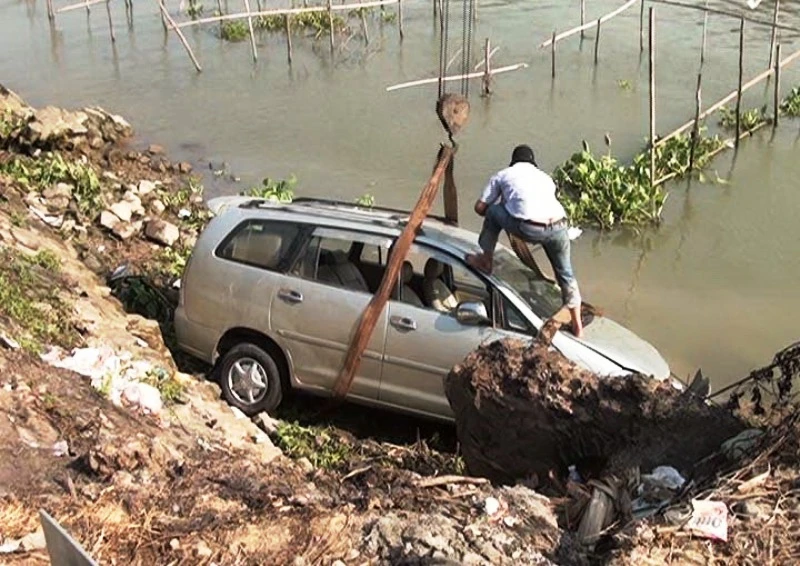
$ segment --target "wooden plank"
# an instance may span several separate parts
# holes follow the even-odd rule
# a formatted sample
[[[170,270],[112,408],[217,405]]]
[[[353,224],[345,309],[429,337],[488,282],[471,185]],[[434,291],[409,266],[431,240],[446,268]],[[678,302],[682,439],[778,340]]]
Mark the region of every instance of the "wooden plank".
[[[333,388],[333,397],[343,399],[349,391],[365,349],[372,335],[378,319],[386,304],[399,278],[400,270],[418,230],[431,209],[435,197],[442,178],[455,153],[455,149],[448,146],[442,146],[438,156],[438,161],[431,177],[424,187],[416,204],[401,234],[395,244],[380,285],[365,309],[356,328],[341,371]]]
[[[484,76],[484,72],[473,72],[466,75],[448,76],[440,79],[439,77],[433,78],[421,79],[391,86],[386,88],[386,91],[391,91],[428,84],[436,83],[440,81],[445,82],[460,80],[465,79],[480,78]],[[525,62],[490,70],[492,76],[503,73],[529,67]]]

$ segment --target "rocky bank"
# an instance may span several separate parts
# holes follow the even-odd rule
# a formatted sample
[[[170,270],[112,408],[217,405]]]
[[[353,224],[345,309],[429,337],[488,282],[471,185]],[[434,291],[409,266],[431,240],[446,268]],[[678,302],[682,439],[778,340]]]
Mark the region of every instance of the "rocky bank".
[[[715,464],[694,479],[693,488],[670,494],[676,504],[703,493],[750,506],[733,518],[729,543],[694,537],[659,518],[626,523],[622,514],[598,545],[581,545],[569,522],[568,503],[585,499],[587,489],[576,482],[562,490],[528,482],[492,484],[487,479],[464,476],[464,461],[454,453],[432,450],[433,438],[389,442],[370,426],[368,434],[324,426],[308,427],[262,415],[252,420],[225,405],[206,369],[174,352],[170,322],[174,278],[179,276],[198,233],[208,219],[200,182],[189,163],[171,163],[160,146],[137,147],[128,122],[97,107],[73,111],[50,107],[35,109],[0,85],[0,541],[0,563],[40,563],[47,558],[37,520],[39,508],[56,518],[101,564],[571,564],[707,563],[752,551],[779,558],[797,555],[797,543],[781,536],[797,526],[800,510],[796,480],[798,445],[795,425],[784,411],[755,442],[724,467]],[[740,484],[770,471],[756,487],[757,498],[746,498]],[[109,272],[123,264],[136,276],[110,282]],[[783,365],[781,376],[791,384],[800,366]],[[390,416],[388,429],[409,423]],[[761,531],[773,533],[770,545],[762,543]]]

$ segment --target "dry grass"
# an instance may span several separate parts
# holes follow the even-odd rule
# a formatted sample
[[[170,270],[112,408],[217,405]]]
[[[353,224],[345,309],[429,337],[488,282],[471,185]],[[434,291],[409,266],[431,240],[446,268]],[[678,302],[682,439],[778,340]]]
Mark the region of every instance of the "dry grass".
[[[21,502],[15,499],[9,498],[0,499],[0,543],[5,539],[18,539],[36,530],[39,525],[39,518],[37,510],[25,505]]]

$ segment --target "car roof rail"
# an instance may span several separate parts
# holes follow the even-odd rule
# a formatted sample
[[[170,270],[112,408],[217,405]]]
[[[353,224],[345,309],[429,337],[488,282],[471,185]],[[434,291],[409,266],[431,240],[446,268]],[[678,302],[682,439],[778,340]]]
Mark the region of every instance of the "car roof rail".
[[[375,205],[369,206],[362,206],[357,203],[332,199],[328,199],[312,197],[299,197],[292,200],[292,204],[310,205],[317,204],[335,207],[346,207],[351,209],[370,210],[397,214],[403,216],[397,220],[406,223],[411,214],[411,211],[402,209]],[[441,215],[429,214],[425,217],[436,220],[449,224],[453,223]]]

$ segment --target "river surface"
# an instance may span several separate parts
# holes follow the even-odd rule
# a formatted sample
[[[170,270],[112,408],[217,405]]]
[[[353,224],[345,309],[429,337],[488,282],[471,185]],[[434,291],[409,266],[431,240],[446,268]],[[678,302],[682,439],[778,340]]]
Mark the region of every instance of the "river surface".
[[[216,25],[184,30],[204,69],[198,75],[174,34],[166,39],[154,2],[137,2],[131,30],[121,1],[114,0],[112,9],[117,41],[111,45],[104,6],[60,14],[51,30],[43,0],[0,0],[0,80],[35,105],[52,104],[70,107],[98,104],[126,116],[137,130],[139,145],[158,141],[174,158],[188,159],[200,168],[225,161],[242,182],[215,182],[211,194],[234,193],[264,177],[298,176],[298,195],[351,199],[370,192],[381,205],[411,208],[431,169],[443,133],[434,113],[436,85],[386,92],[389,85],[437,75],[439,39],[429,0],[404,1],[405,40],[400,43],[396,22],[384,22],[376,13],[368,20],[370,46],[359,36],[338,40],[335,59],[331,59],[327,37],[294,39],[294,63],[288,66],[283,34],[259,36],[259,62],[253,63],[249,42],[225,43],[218,38]],[[672,183],[661,226],[638,235],[588,230],[573,245],[574,264],[586,298],[654,344],[680,377],[701,367],[717,389],[771,360],[772,353],[797,339],[800,310],[800,162],[797,158],[800,122],[787,120],[774,133],[766,128],[714,162],[708,176],[727,180],[725,184]],[[648,131],[647,57],[639,52],[639,6],[602,25],[598,67],[594,65],[594,30],[588,32],[583,44],[577,36],[558,43],[556,80],[550,80],[550,50],[537,48],[555,29],[563,31],[579,23],[579,2],[482,0],[474,33],[473,65],[480,59],[485,36],[501,47],[491,62],[496,67],[525,61],[529,68],[495,76],[493,97],[481,99],[479,81],[471,84],[471,122],[460,136],[456,168],[463,225],[476,231],[480,225],[470,207],[491,172],[506,165],[513,145],[524,142],[534,146],[540,166],[550,171],[579,149],[582,138],[599,151],[605,132],[611,133],[613,153],[625,161],[642,148]],[[694,113],[694,90],[702,32],[703,13],[659,4],[656,9],[657,129],[663,135],[689,119]],[[713,15],[709,21],[703,90],[706,105],[737,88],[738,20]],[[766,69],[769,55],[769,29],[746,26],[745,80]],[[712,6],[771,21],[773,4],[766,1],[752,13],[742,1],[711,0]],[[587,21],[621,6],[623,0],[587,0]],[[746,108],[772,100],[765,82],[745,95]],[[782,74],[783,94],[800,82],[800,61]],[[783,57],[800,48],[797,34],[782,31]],[[789,6],[781,16],[782,23],[800,27],[798,8]],[[455,28],[460,29],[460,10],[453,8]],[[170,10],[177,16],[178,5],[170,0]]]

